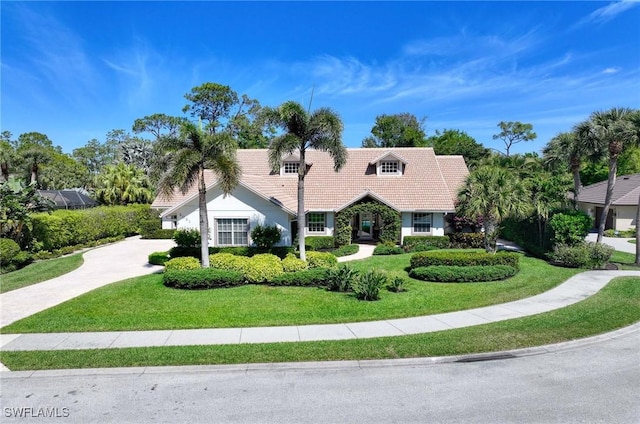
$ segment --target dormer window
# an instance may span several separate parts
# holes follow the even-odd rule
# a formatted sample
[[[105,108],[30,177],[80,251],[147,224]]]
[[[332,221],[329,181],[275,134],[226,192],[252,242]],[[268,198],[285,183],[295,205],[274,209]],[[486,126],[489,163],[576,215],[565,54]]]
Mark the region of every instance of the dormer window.
[[[385,160],[380,162],[380,173],[383,175],[398,175],[399,165],[398,161],[389,161]]]
[[[299,162],[284,162],[283,165],[282,170],[282,174],[285,175],[297,175],[299,170]]]

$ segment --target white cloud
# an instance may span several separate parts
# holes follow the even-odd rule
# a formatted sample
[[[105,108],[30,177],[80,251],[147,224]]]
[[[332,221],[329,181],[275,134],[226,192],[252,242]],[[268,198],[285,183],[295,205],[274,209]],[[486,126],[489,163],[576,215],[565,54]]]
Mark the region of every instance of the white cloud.
[[[601,72],[604,74],[614,74],[619,72],[620,71],[619,68],[614,68],[610,67],[605,69]]]
[[[623,0],[621,1],[612,2],[605,6],[597,9],[579,22],[578,25],[590,23],[603,23],[608,21],[640,4],[640,0]]]

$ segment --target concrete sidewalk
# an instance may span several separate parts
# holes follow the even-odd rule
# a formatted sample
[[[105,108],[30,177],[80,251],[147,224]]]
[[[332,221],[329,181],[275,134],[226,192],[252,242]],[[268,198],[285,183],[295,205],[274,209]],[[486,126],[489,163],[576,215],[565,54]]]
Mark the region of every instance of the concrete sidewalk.
[[[629,243],[629,240],[634,240],[629,238],[603,237],[602,243],[613,247],[615,250],[630,253],[635,254],[636,250],[636,245],[632,243]],[[587,235],[585,240],[591,242],[595,242],[597,238],[597,233],[591,233]]]
[[[543,313],[576,303],[596,293],[613,278],[623,276],[640,277],[640,271],[587,271],[573,277],[554,289],[533,297],[498,305],[456,312],[419,317],[378,321],[338,324],[271,327],[196,329],[188,330],[131,331],[82,333],[15,334],[0,335],[0,347],[6,351],[86,349],[196,345],[215,345],[249,343],[293,342],[356,339],[427,333],[495,322]]]

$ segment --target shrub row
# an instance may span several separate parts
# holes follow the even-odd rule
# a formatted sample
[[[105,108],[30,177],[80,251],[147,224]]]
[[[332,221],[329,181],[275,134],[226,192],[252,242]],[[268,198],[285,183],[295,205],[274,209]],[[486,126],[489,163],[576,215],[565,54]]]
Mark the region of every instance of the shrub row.
[[[295,252],[295,247],[273,247],[268,249],[251,246],[247,247],[209,247],[209,254],[223,253],[227,253],[239,256],[244,256],[251,257],[260,254],[270,253],[279,257],[280,258],[285,258],[289,254]],[[190,256],[200,258],[201,254],[200,247],[193,247],[175,246],[169,250],[169,255],[173,258]]]
[[[517,269],[511,266],[505,265],[494,265],[488,266],[484,265],[466,266],[452,266],[441,265],[437,266],[419,267],[410,270],[410,276],[420,280],[438,282],[481,282],[502,280],[511,277],[517,273]]]
[[[413,254],[410,261],[412,270],[414,268],[443,265],[448,266],[482,266],[505,265],[510,266],[517,270],[519,269],[519,254],[508,252],[501,252],[494,254],[483,252],[474,252],[446,251],[438,250],[440,251],[420,252]]]
[[[33,251],[45,250],[50,251],[68,246],[84,244],[93,241],[113,237],[134,235],[140,232],[140,222],[148,220],[153,213],[148,205],[131,205],[129,206],[109,206],[80,210],[57,210],[51,213],[41,213],[33,214],[32,218],[31,241],[30,246]]]
[[[433,248],[442,249],[449,247],[450,240],[448,236],[405,236],[403,239],[403,247],[407,252],[411,251],[412,247],[419,244],[421,245],[428,246]]]
[[[325,250],[333,249],[335,245],[335,240],[333,236],[309,236],[305,238],[305,248],[312,251]]]
[[[76,245],[65,246],[61,248],[50,251],[43,250],[36,253],[32,255],[34,260],[41,260],[50,259],[73,253],[80,250],[84,249],[112,243],[122,240],[126,237],[122,236],[117,236],[91,241]]]
[[[571,246],[562,244],[554,246],[554,250],[550,255],[552,260],[558,264],[567,267],[578,268],[601,269],[610,259],[614,252],[614,248],[607,245],[595,243],[584,243],[572,245]]]
[[[269,284],[275,286],[290,286],[313,287],[325,287],[328,269],[320,268],[314,268],[312,269],[308,269],[292,272],[286,272],[274,278]]]
[[[459,232],[457,233],[453,233],[449,235],[451,248],[484,248],[484,233],[465,233]]]
[[[373,250],[373,255],[393,255],[402,254],[406,252],[401,248],[401,247],[393,245],[394,246],[382,244],[375,247],[374,252]]]
[[[159,229],[154,231],[145,233],[141,233],[142,237],[142,239],[173,239],[176,230],[174,229]]]
[[[244,278],[241,272],[223,270],[211,268],[200,268],[191,270],[169,270],[163,274],[163,284],[166,286],[181,289],[205,289],[236,286],[244,284]]]
[[[339,247],[331,251],[332,254],[337,257],[347,256],[352,255],[358,253],[359,249],[359,245],[355,244],[348,244]]]

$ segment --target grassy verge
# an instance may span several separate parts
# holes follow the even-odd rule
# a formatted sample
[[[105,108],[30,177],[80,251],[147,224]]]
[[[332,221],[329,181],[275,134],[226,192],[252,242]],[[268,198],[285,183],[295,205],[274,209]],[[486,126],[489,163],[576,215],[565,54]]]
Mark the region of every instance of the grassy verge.
[[[411,280],[406,283],[408,292],[394,293],[383,290],[379,301],[373,302],[358,301],[352,294],[329,292],[320,288],[277,287],[250,285],[225,289],[191,291],[166,288],[162,283],[162,275],[149,275],[108,285],[0,329],[3,333],[68,332],[208,328],[321,324],[377,320],[434,314],[479,307],[525,298],[553,288],[581,270],[555,267],[535,258],[521,257],[521,272],[508,280],[488,283],[458,284],[442,284]],[[401,275],[408,279],[405,269],[409,264],[410,254],[369,258],[351,263],[352,267],[361,270],[374,268],[387,271],[390,276]]]
[[[610,260],[611,263],[621,264],[621,269],[630,270],[636,270],[640,269],[635,265],[635,255],[631,253],[623,252],[619,251],[615,251]]]
[[[587,337],[623,327],[640,320],[640,278],[625,277],[615,279],[596,295],[574,305],[544,314],[479,326],[433,333],[398,337],[322,342],[278,343],[273,344],[136,348],[93,350],[42,351],[22,352],[0,352],[0,361],[13,370],[140,366],[194,365],[306,361],[351,360],[382,359],[439,356],[487,352],[535,346]]]
[[[3,274],[0,278],[0,293],[6,292],[48,280],[63,275],[80,267],[83,262],[83,258],[81,254],[74,254],[74,255],[53,259],[36,262],[16,271],[7,274]]]

